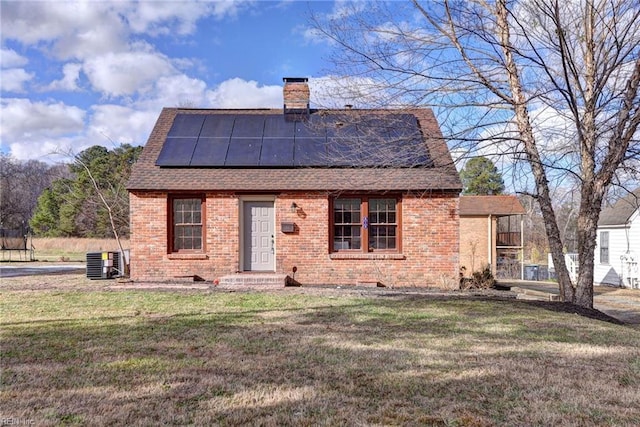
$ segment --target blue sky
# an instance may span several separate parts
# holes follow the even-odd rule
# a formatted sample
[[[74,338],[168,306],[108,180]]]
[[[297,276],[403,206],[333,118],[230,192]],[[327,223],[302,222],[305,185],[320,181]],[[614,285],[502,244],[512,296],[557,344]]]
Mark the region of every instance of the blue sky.
[[[55,152],[77,152],[96,144],[111,147],[119,143],[144,144],[162,107],[188,106],[213,108],[282,107],[282,77],[310,77],[312,89],[328,81],[330,65],[326,60],[331,48],[309,29],[309,13],[332,14],[339,10],[341,2],[319,1],[237,1],[204,2],[183,1],[87,1],[0,1],[1,71],[0,150],[19,160],[35,159],[49,162],[56,159]]]

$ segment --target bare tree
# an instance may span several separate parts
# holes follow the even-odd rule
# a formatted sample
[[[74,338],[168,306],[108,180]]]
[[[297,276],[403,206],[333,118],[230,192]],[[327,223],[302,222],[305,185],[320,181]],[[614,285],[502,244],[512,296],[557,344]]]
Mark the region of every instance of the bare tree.
[[[27,225],[35,210],[38,198],[44,189],[51,185],[54,180],[65,175],[67,169],[35,160],[19,161],[4,154],[0,154],[0,223],[4,227],[18,229]]]
[[[351,76],[358,82],[353,99],[372,99],[386,107],[424,106],[434,109],[454,152],[460,155],[484,155],[513,167],[511,179],[519,192],[531,195],[539,204],[552,257],[557,271],[561,296],[565,301],[586,307],[593,307],[593,274],[596,227],[604,198],[612,185],[636,176],[639,145],[637,131],[640,120],[640,4],[635,0],[527,0],[518,2],[498,1],[413,0],[405,3],[393,2],[341,3],[343,8],[331,15],[313,17],[316,30],[336,45],[334,60],[338,75]],[[577,238],[580,272],[576,283],[572,283],[564,261],[562,235],[552,200],[554,186],[574,181],[581,201],[576,213],[578,227]],[[350,88],[341,86],[341,100]]]

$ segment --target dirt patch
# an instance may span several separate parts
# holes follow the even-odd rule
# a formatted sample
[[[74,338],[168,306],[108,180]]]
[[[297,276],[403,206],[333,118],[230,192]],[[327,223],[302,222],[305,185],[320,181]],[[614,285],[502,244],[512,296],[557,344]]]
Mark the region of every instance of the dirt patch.
[[[547,310],[557,312],[561,312],[580,315],[584,317],[616,324],[625,324],[625,322],[602,311],[595,309],[584,308],[573,304],[561,302],[533,301],[523,301],[523,303]]]

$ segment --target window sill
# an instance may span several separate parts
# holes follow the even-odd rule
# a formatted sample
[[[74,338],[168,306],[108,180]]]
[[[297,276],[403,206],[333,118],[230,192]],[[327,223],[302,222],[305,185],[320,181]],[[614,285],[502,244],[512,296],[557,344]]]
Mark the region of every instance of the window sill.
[[[333,260],[403,260],[407,258],[401,253],[348,253],[333,253],[329,254],[329,258]]]
[[[173,260],[205,260],[209,258],[207,254],[201,253],[171,253],[167,255],[168,259]]]

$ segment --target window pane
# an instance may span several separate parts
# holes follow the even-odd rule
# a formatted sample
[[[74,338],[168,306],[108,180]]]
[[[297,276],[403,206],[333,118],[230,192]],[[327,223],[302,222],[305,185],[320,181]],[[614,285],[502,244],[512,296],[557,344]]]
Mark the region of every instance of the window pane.
[[[609,231],[604,231],[600,233],[600,264],[609,264]]]
[[[380,250],[396,249],[396,230],[397,226],[396,221],[396,199],[369,199],[369,213],[371,225],[369,232],[369,251]]]
[[[382,223],[386,224],[391,223],[395,223],[396,215],[396,199],[370,199],[369,204],[369,212],[370,220],[372,224],[378,223]]]
[[[360,224],[360,213],[361,199],[336,199],[334,205],[334,220],[336,224]]]
[[[173,251],[184,250],[195,250],[202,249],[202,224],[201,226],[202,216],[201,206],[202,202],[201,199],[173,199],[173,226],[174,234]]]
[[[334,226],[334,250],[357,249],[361,249],[361,235],[360,237],[361,230],[360,226]]]
[[[361,228],[360,219],[361,199],[355,198],[336,199],[334,203],[334,234],[333,251],[346,250],[361,249]]]
[[[370,230],[369,237],[369,249],[372,250],[396,249],[396,226],[392,225],[388,225],[386,226],[372,226]]]

